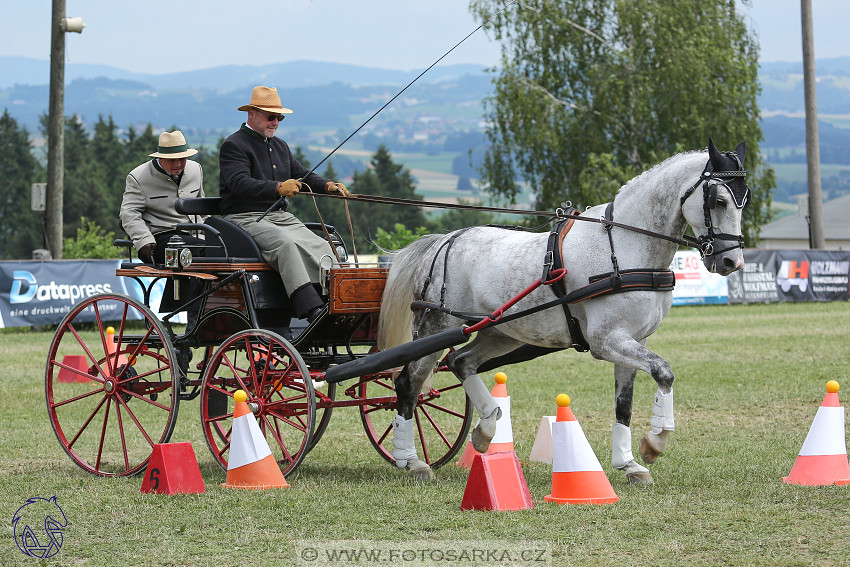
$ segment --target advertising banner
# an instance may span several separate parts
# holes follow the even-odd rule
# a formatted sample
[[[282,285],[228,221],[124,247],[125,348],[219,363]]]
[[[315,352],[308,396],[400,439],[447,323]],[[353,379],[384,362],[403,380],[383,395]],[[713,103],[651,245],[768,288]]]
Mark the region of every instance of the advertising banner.
[[[116,276],[115,272],[121,260],[69,260],[40,262],[36,261],[0,262],[0,327],[13,327],[58,324],[74,305],[87,297],[101,293],[111,293],[128,294],[125,284],[126,278]],[[109,304],[102,311],[102,317],[108,317]],[[85,320],[95,320],[93,312]],[[118,309],[120,304],[114,303],[111,308]],[[134,290],[133,296],[138,296],[139,292]]]
[[[737,303],[787,301],[797,302],[804,301],[845,301],[850,299],[850,252],[842,251],[796,250],[778,250],[774,251],[752,250],[744,250],[745,266],[743,270],[731,274],[728,278],[729,302]]]
[[[690,251],[677,251],[670,268],[675,273],[676,283],[673,293],[673,305],[712,304],[728,304],[728,297],[726,277],[711,273],[706,269],[698,251],[692,250]]]
[[[781,301],[776,283],[775,252],[749,249],[744,251],[745,266],[742,270],[734,272],[727,277],[729,303],[770,302]]]

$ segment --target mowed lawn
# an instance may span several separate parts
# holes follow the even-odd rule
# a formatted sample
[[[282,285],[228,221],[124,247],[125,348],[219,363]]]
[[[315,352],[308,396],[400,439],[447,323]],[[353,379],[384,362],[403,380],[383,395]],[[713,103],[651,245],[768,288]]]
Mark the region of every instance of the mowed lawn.
[[[52,333],[0,332],[0,499],[6,528],[0,538],[0,565],[33,565],[39,562],[20,553],[13,538],[12,516],[29,497],[56,498],[68,520],[61,550],[44,565],[194,565],[220,567],[234,565],[473,565],[448,559],[448,551],[459,546],[546,548],[546,554],[492,565],[761,565],[766,566],[847,565],[850,546],[850,486],[804,487],[784,484],[831,379],[842,382],[841,400],[850,400],[850,303],[676,307],[647,345],[670,363],[677,377],[675,385],[676,428],[666,453],[650,468],[656,483],[648,488],[631,487],[610,464],[613,411],[613,366],[585,354],[565,352],[501,369],[507,374],[515,445],[535,508],[509,512],[460,512],[468,472],[450,464],[436,471],[437,481],[419,485],[378,456],[365,437],[356,408],[337,409],[326,434],[289,481],[291,488],[259,492],[222,489],[225,474],[212,460],[200,430],[198,401],[182,403],[172,441],[192,442],[208,490],[204,494],[167,496],[140,493],[142,477],[98,479],[77,468],[62,451],[47,419],[44,398],[44,364]],[[620,500],[604,506],[549,504],[542,500],[551,490],[551,466],[527,461],[541,417],[555,414],[555,395],[569,393],[573,410]],[[320,554],[329,546],[404,547],[413,544],[444,552],[370,563]],[[642,372],[637,377],[633,425],[634,446],[648,427],[656,384]],[[304,549],[318,549],[317,557],[304,555]],[[494,371],[482,377],[492,387]]]

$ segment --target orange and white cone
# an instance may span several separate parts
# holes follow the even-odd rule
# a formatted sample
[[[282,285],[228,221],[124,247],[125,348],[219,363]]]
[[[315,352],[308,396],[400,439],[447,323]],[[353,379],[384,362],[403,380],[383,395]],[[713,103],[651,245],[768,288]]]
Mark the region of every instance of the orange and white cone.
[[[552,427],[553,459],[552,493],[544,497],[544,501],[562,504],[609,504],[619,500],[573,413],[569,407],[570,399],[567,394],[559,394],[555,400],[558,405],[555,422]]]
[[[116,358],[115,354],[117,350],[117,346],[115,342],[115,329],[109,325],[106,330],[107,337],[106,338],[106,344],[110,359],[113,359],[114,368],[117,369],[128,364],[128,361],[126,356],[122,354]]]
[[[511,419],[511,406],[510,397],[507,392],[506,384],[507,378],[506,373],[499,372],[494,375],[495,384],[491,392],[492,396],[497,403],[502,413],[496,424],[496,431],[486,453],[511,452],[515,451],[514,446]],[[470,440],[457,464],[457,465],[468,470],[472,465],[474,456],[480,453],[474,449]]]
[[[552,465],[553,461],[552,427],[555,422],[555,416],[543,416],[539,425],[538,429],[529,457],[529,461],[543,463]]]
[[[838,393],[840,386],[836,380],[830,380],[826,385],[827,392],[820,406],[789,476],[783,478],[784,483],[804,485],[850,485],[850,466],[846,449],[845,434],[845,411],[839,402]]]
[[[234,394],[235,406],[232,423],[226,482],[220,485],[226,488],[256,489],[283,488],[289,486],[282,473],[256,420],[247,403],[247,394],[242,390],[237,390]]]

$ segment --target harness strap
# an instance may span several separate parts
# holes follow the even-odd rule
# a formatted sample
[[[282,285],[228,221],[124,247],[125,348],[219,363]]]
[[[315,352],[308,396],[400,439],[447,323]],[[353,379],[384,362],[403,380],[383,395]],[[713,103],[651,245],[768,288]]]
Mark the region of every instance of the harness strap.
[[[607,234],[611,251],[611,258],[613,269],[613,273],[612,284],[615,290],[619,288],[621,284],[620,272],[616,255],[614,250],[614,246],[612,233],[613,223],[613,211],[614,203],[613,199],[607,206],[604,212],[603,219],[608,222],[603,224]]]
[[[429,273],[424,282],[420,297],[424,298],[430,286],[435,266],[441,251],[445,248],[443,267],[443,283],[441,288],[440,301],[438,308],[441,311],[445,310],[445,298],[447,278],[447,265],[449,252],[456,239],[472,227],[468,227],[457,231],[441,244],[434,256],[430,268]],[[418,338],[419,333],[431,308],[425,308],[425,312],[420,319],[419,323],[413,333],[414,340]]]
[[[571,215],[581,213],[577,210],[571,207],[565,212],[568,216],[555,224],[550,232],[547,244],[547,250],[544,260],[544,269],[541,281],[547,285],[551,285],[551,289],[559,299],[568,295],[563,276],[550,284],[552,271],[564,268],[562,254],[562,246],[566,235],[573,226],[575,219]],[[585,352],[589,350],[589,346],[576,319],[571,314],[568,302],[562,304],[573,348],[580,352]]]
[[[613,284],[613,272],[594,276],[588,284],[554,300],[494,320],[490,325],[497,325],[560,305],[577,303],[604,295],[629,291],[672,291],[675,286],[675,274],[670,270],[659,270],[634,269],[620,271],[620,287],[614,288]],[[439,311],[464,320],[483,320],[490,317],[489,313],[466,312],[450,310],[431,301],[413,301],[410,305],[411,310],[422,309]]]

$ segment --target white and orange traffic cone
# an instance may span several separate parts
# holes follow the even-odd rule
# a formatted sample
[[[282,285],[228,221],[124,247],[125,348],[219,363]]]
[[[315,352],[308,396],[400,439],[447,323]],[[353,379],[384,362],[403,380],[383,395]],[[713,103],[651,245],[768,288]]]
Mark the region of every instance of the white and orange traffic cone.
[[[569,406],[570,398],[565,394],[559,394],[555,400],[558,405],[555,422],[552,427],[553,459],[552,493],[544,497],[544,501],[562,504],[607,504],[616,502],[618,498],[573,413]]]
[[[804,485],[850,485],[850,466],[846,449],[845,432],[845,412],[839,401],[838,393],[840,386],[836,380],[830,380],[826,385],[827,392],[818,410],[802,447],[789,475],[783,478],[784,483]]]
[[[117,345],[115,341],[115,329],[110,326],[106,328],[106,344],[109,357],[113,360],[114,368],[117,369],[128,364],[128,360],[126,356],[122,354],[116,357]]]
[[[254,416],[247,403],[247,393],[238,389],[234,394],[235,405],[231,430],[230,445],[226,482],[220,485],[226,488],[256,489],[281,488],[290,486],[284,477]]]
[[[502,452],[514,452],[514,448],[511,418],[511,406],[510,397],[507,392],[506,384],[507,378],[506,373],[499,372],[494,375],[495,384],[491,392],[492,396],[498,404],[502,413],[496,424],[496,431],[486,454]],[[474,449],[470,440],[456,465],[468,470],[472,465],[474,456],[480,453]]]
[[[529,461],[534,462],[539,462],[552,465],[553,459],[552,432],[552,426],[555,421],[555,416],[543,416],[539,425],[538,429],[529,457]]]

